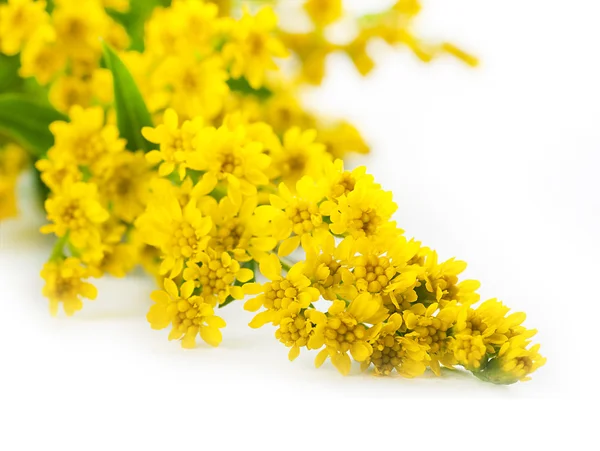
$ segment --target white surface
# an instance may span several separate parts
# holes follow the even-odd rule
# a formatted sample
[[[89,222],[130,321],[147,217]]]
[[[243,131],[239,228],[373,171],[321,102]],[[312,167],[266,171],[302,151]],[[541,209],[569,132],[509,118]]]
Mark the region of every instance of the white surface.
[[[343,58],[332,58],[328,83],[308,100],[321,110],[354,119],[373,145],[374,154],[363,160],[384,186],[394,192],[399,208],[397,219],[406,232],[439,251],[441,258],[457,257],[470,263],[467,275],[482,281],[481,298],[495,297],[528,314],[527,325],[539,329],[538,339],[549,362],[529,382],[508,387],[490,386],[465,375],[410,380],[353,375],[344,379],[329,364],[318,370],[312,367],[313,354],[306,353],[294,363],[287,362],[287,350],[272,337],[273,329],[251,330],[246,325],[251,316],[235,304],[221,311],[228,324],[221,348],[186,351],[149,327],[145,319],[152,283],[142,278],[100,281],[100,297],[72,319],[49,317],[38,273],[50,250],[50,241],[37,233],[35,215],[0,225],[0,316],[0,450],[20,450],[35,445],[49,449],[199,448],[211,445],[278,448],[320,448],[326,444],[354,450],[359,444],[396,449],[413,442],[422,446],[494,448],[501,445],[522,449],[531,444],[590,444],[592,413],[586,413],[583,405],[597,399],[597,343],[600,207],[600,29],[597,25],[600,9],[597,1],[513,0],[428,0],[420,24],[424,35],[449,38],[482,57],[482,68],[473,72],[447,58],[425,67],[406,52],[382,51],[377,71],[368,80],[360,80]]]

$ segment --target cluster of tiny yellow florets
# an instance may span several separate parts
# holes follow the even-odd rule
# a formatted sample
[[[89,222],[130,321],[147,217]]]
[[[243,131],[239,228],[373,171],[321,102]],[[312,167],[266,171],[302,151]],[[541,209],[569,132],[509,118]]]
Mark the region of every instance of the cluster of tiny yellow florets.
[[[169,337],[189,349],[200,339],[215,347],[221,342],[225,322],[214,309],[245,298],[244,308],[257,313],[249,325],[254,328],[270,324],[276,327],[275,337],[288,348],[291,361],[304,349],[315,351],[317,367],[329,359],[342,374],[350,373],[353,360],[381,375],[398,374],[409,377],[461,366],[487,382],[510,383],[525,379],[545,362],[529,339],[536,333],[523,327],[525,316],[492,299],[479,304],[478,281],[458,279],[467,265],[453,259],[439,263],[436,252],[405,236],[394,220],[397,207],[392,198],[363,167],[346,170],[340,156],[369,150],[355,127],[343,121],[326,121],[300,107],[297,86],[322,82],[325,58],[334,51],[348,54],[361,74],[367,74],[374,65],[366,50],[371,39],[381,38],[391,45],[406,45],[425,62],[445,52],[474,65],[474,59],[450,44],[428,45],[413,34],[412,25],[421,8],[417,0],[400,0],[382,12],[356,19],[357,35],[345,44],[328,42],[326,30],[344,15],[342,0],[307,0],[301,3],[314,28],[305,34],[291,33],[280,28],[272,8],[232,10],[229,1],[176,0],[145,8],[147,19],[132,25],[138,2],[122,0],[67,0],[53,1],[10,0],[0,6],[0,53],[19,60],[21,78],[33,78],[57,109],[69,115],[49,125],[54,144],[34,164],[48,192],[44,203],[48,221],[41,231],[56,236],[54,251],[42,271],[52,313],[61,305],[68,315],[82,308],[82,299],[94,299],[98,293],[88,279],[108,274],[122,278],[139,263],[156,278],[160,288],[152,294],[147,318],[153,329],[170,329]],[[115,50],[141,99],[125,99],[142,103],[148,117],[132,132],[121,129],[126,118],[117,108],[117,78],[101,65],[103,45]],[[15,215],[14,186],[25,161],[19,148],[9,144],[0,150],[0,218]],[[280,59],[290,57],[299,64],[292,76],[278,71]],[[136,114],[132,105],[124,115]]]

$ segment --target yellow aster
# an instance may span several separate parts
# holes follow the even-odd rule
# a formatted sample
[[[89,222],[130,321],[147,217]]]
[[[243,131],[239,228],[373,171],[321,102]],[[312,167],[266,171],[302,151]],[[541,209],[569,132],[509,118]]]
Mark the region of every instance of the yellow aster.
[[[190,199],[182,208],[173,188],[171,188],[169,183],[156,182],[153,186],[153,195],[150,199],[146,211],[137,219],[135,226],[139,229],[144,242],[161,250],[163,260],[160,269],[160,274],[165,274],[170,271],[170,278],[176,277],[182,271],[186,261],[198,262],[210,239],[209,233],[212,227],[211,218],[203,216],[194,199]]]
[[[438,263],[438,253],[427,248],[422,248],[419,252],[419,258],[422,258],[422,265],[424,269],[422,276],[422,288],[419,290],[420,300],[427,299],[432,302],[437,302],[443,305],[453,300],[459,301],[460,303],[469,305],[478,301],[480,297],[476,292],[480,285],[479,281],[473,280],[465,280],[459,282],[458,275],[462,273],[467,267],[466,263],[452,258],[442,263]]]
[[[56,35],[54,29],[49,26],[43,26],[38,29],[27,42],[21,54],[21,66],[19,69],[19,75],[24,78],[33,77],[42,85],[46,85],[65,67],[66,61],[66,56],[56,44]]]
[[[342,17],[343,9],[342,0],[307,0],[303,6],[313,23],[318,27],[324,27],[336,21]]]
[[[230,26],[231,36],[223,49],[223,55],[226,60],[231,63],[230,71],[233,78],[245,77],[253,88],[257,89],[262,86],[267,71],[276,70],[278,67],[273,58],[281,58],[287,56],[287,50],[280,40],[274,34],[278,18],[270,7],[264,7],[253,17],[246,9],[240,21],[232,22]]]
[[[373,348],[373,352],[368,360],[364,361],[361,366],[364,371],[371,363],[374,366],[376,375],[390,375],[394,369],[402,376],[410,378],[419,376],[425,372],[430,359],[427,353],[428,348],[427,345],[420,344],[411,337],[403,336],[397,334],[403,323],[401,314],[394,313],[386,321],[377,335],[372,339],[371,344]]]
[[[317,367],[321,366],[328,357],[341,374],[347,375],[350,371],[351,367],[350,353],[353,359],[359,362],[364,362],[371,356],[373,349],[370,342],[379,332],[382,326],[378,324],[368,328],[364,323],[375,324],[382,304],[367,293],[359,294],[347,307],[345,302],[341,300],[334,301],[327,313],[325,326],[320,334],[314,336],[309,343],[312,349],[319,349],[324,343],[325,347],[316,356],[315,363]]]
[[[156,164],[160,163],[158,174],[163,177],[167,176],[176,170],[181,179],[185,177],[187,165],[186,160],[189,154],[193,153],[196,149],[194,140],[205,124],[202,118],[197,118],[191,121],[187,120],[180,126],[178,116],[174,109],[168,108],[163,115],[163,123],[154,128],[146,127],[142,128],[142,135],[149,141],[160,146],[159,150],[152,150],[146,154],[147,161],[152,164]]]
[[[79,259],[71,257],[64,260],[55,261],[51,261],[45,264],[41,272],[41,276],[46,281],[42,293],[50,300],[50,310],[53,315],[57,315],[58,307],[61,303],[66,314],[70,316],[83,307],[82,298],[93,300],[97,297],[97,290],[92,284],[84,281],[92,275],[89,269],[82,265]]]
[[[70,242],[77,248],[84,249],[97,247],[100,243],[100,235],[99,226],[109,218],[109,212],[99,203],[98,187],[92,183],[77,182],[63,184],[60,190],[52,195],[44,202],[48,220],[52,223],[41,227],[42,233],[53,233],[58,237],[63,237],[68,233]]]
[[[254,276],[253,271],[247,268],[242,268],[237,260],[232,259],[228,252],[223,252],[219,253],[209,248],[207,251],[200,254],[198,263],[192,262],[188,262],[186,267],[183,272],[183,277],[185,281],[193,281],[200,290],[204,299],[212,305],[221,304],[225,302],[230,295],[234,299],[241,299],[245,296],[242,287],[238,285],[233,285],[236,281],[242,284],[251,280]]]
[[[222,183],[227,186],[227,194],[235,204],[240,204],[243,196],[252,196],[257,194],[257,187],[269,184],[269,180],[265,172],[271,161],[270,157],[263,153],[263,146],[260,142],[249,140],[246,133],[246,127],[240,124],[229,126],[227,123],[217,129],[209,127],[205,128],[199,133],[194,141],[198,152],[188,154],[187,165],[191,168],[205,173],[203,177],[205,181],[212,180],[213,184]]]
[[[46,1],[22,0],[10,0],[5,4],[0,5],[0,52],[9,55],[14,55],[18,53],[33,34],[49,20],[49,16],[46,12]]]
[[[255,316],[249,326],[256,328],[270,322],[277,326],[282,318],[295,315],[303,309],[307,308],[311,303],[317,301],[320,296],[318,289],[311,287],[311,283],[304,273],[304,263],[298,263],[291,267],[285,276],[282,276],[282,265],[275,255],[271,254],[260,262],[260,271],[270,281],[263,284],[255,283],[248,283],[243,286],[244,292],[251,295],[257,295],[245,303],[244,308],[250,311],[258,311],[262,306],[266,309]]]
[[[510,384],[519,381],[525,381],[530,380],[529,375],[535,371],[546,363],[546,359],[539,354],[540,344],[535,345],[528,349],[529,342],[524,335],[519,335],[512,338],[502,346],[496,359],[491,360],[483,371],[484,379],[491,382],[505,384]]]
[[[76,166],[87,166],[91,168],[101,164],[104,157],[125,150],[125,140],[120,138],[116,125],[110,124],[105,124],[104,110],[100,107],[94,107],[86,109],[76,105],[69,111],[70,122],[57,121],[49,125],[55,140],[52,152],[60,155],[55,158],[70,159]]]
[[[257,196],[251,196],[243,199],[240,205],[233,203],[229,197],[224,197],[217,203],[212,203],[208,210],[213,222],[214,226],[211,232],[211,239],[209,243],[209,247],[219,252],[231,252],[235,259],[241,262],[252,260],[259,261],[277,246],[277,240],[270,235],[267,225],[261,222],[254,214],[258,204]]]
[[[449,337],[449,331],[456,317],[456,309],[452,306],[448,306],[439,311],[438,310],[439,305],[435,303],[427,307],[420,303],[411,306],[411,308],[403,312],[403,316],[405,328],[405,337],[412,340],[419,345],[424,347],[428,357],[430,367],[437,376],[441,375],[439,361],[444,361],[443,356],[447,351],[448,347],[452,341]]]
[[[314,287],[318,288],[324,298],[332,301],[337,299],[338,294],[344,291],[341,286],[342,282],[349,283],[353,283],[352,275],[348,267],[351,256],[354,250],[354,246],[353,239],[349,236],[337,245],[334,237],[326,231],[321,230],[311,235],[303,235],[302,240],[302,247],[306,255],[305,273],[311,280]]]
[[[131,223],[144,211],[149,193],[149,186],[152,173],[144,156],[143,152],[120,152],[111,156],[101,170],[95,176],[99,187],[100,194],[111,207],[111,213],[123,221]]]
[[[195,285],[192,281],[186,282],[178,288],[173,280],[166,278],[164,282],[164,290],[153,291],[151,297],[154,302],[147,314],[147,318],[153,329],[163,329],[171,325],[170,340],[181,339],[181,346],[185,348],[194,348],[196,344],[196,338],[199,334],[202,339],[211,346],[218,346],[222,340],[222,334],[220,329],[226,326],[225,320],[214,315],[213,307],[201,296],[194,294]]]
[[[292,187],[304,176],[309,176],[319,180],[323,175],[325,165],[332,157],[326,152],[323,144],[315,142],[316,136],[316,130],[311,130],[301,131],[299,127],[294,127],[285,132],[283,139],[283,146],[275,152],[272,153],[273,165],[280,179],[289,186]]]
[[[70,57],[88,59],[92,54],[96,59],[101,53],[101,37],[106,35],[109,27],[110,21],[104,10],[96,0],[59,0],[56,4],[52,14],[52,23],[57,35],[57,39],[60,46]]]
[[[286,256],[292,253],[300,244],[302,236],[312,233],[319,229],[326,229],[327,225],[323,221],[322,215],[320,213],[318,203],[324,196],[322,187],[318,186],[312,178],[305,176],[296,185],[296,194],[292,193],[283,182],[278,186],[278,195],[272,194],[270,198],[270,205],[261,206],[257,208],[256,215],[261,221],[269,222],[274,237],[281,242],[278,251],[279,256]]]
[[[341,121],[336,123],[318,128],[317,140],[325,145],[326,151],[335,158],[344,158],[350,153],[356,153],[365,154],[369,153],[370,149],[363,139],[358,130],[351,124],[345,121]]]
[[[393,201],[391,192],[383,191],[380,186],[372,183],[366,179],[357,182],[349,194],[339,197],[335,206],[324,205],[324,214],[329,214],[331,222],[330,229],[334,234],[341,235],[349,234],[355,238],[370,237],[377,235],[381,235],[383,230],[391,228],[395,229],[395,223],[391,221],[392,214],[396,211],[397,206]]]
[[[165,100],[168,106],[174,109],[187,119],[201,116],[207,119],[213,119],[221,113],[225,99],[229,92],[229,88],[226,82],[228,78],[221,56],[215,55],[202,59],[198,59],[186,55],[171,55],[161,61],[153,76],[152,82],[154,86],[163,90],[167,93]]]

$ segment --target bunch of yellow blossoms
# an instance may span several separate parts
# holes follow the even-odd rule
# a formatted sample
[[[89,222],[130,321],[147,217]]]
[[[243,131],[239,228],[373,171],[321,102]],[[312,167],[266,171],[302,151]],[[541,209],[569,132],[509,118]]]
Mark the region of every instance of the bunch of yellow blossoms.
[[[524,328],[525,314],[512,312],[495,298],[479,304],[478,281],[458,279],[467,264],[453,259],[439,263],[436,252],[407,237],[392,219],[397,207],[392,198],[363,167],[347,171],[341,159],[348,153],[369,151],[357,129],[346,121],[326,120],[303,108],[297,94],[300,86],[322,82],[326,56],[333,52],[345,52],[363,75],[375,65],[366,50],[370,40],[379,38],[392,45],[406,45],[424,62],[446,52],[472,65],[476,60],[449,43],[425,44],[410,29],[421,8],[416,0],[400,0],[383,12],[355,19],[358,34],[344,45],[327,42],[326,28],[343,17],[342,0],[307,0],[301,5],[315,28],[301,35],[280,28],[272,8],[237,8],[229,1],[176,0],[172,1],[80,0],[41,1],[11,0],[0,4],[0,50],[7,65],[18,71],[9,95],[0,94],[0,131],[31,152],[38,175],[46,189],[45,206],[48,222],[41,231],[56,236],[56,244],[42,274],[53,314],[61,306],[69,316],[98,294],[91,280],[106,274],[122,278],[139,265],[155,277],[160,289],[152,293],[147,319],[154,330],[170,328],[169,338],[190,349],[200,340],[217,347],[226,323],[215,311],[237,300],[256,314],[250,327],[275,326],[275,337],[288,348],[291,361],[304,349],[315,351],[317,367],[328,359],[343,374],[349,374],[353,360],[376,374],[415,377],[429,369],[438,376],[443,368],[463,367],[482,380],[503,384],[524,380],[546,361],[530,343],[535,331]],[[0,151],[0,218],[15,216],[14,185],[27,160],[21,148],[9,142]],[[16,121],[1,112],[2,103],[34,115],[33,123]],[[33,105],[18,96],[32,93],[50,100]],[[283,57],[297,62],[290,72],[278,71]]]

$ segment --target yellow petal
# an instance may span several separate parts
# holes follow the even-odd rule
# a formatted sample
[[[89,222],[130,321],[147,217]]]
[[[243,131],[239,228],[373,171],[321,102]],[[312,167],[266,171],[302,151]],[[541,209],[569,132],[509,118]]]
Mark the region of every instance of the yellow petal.
[[[201,338],[207,343],[212,346],[218,346],[222,340],[222,333],[218,328],[209,326],[204,326],[206,327],[201,327],[200,332]]]
[[[315,359],[315,365],[318,369],[322,365],[329,355],[328,350],[326,349],[322,349],[317,355]]]
[[[350,349],[352,356],[356,361],[361,362],[365,361],[372,353],[372,348],[367,343],[359,341],[355,341],[352,345]]]
[[[289,360],[292,361],[296,359],[299,356],[300,352],[300,348],[296,345],[294,345],[290,350],[288,356]]]

